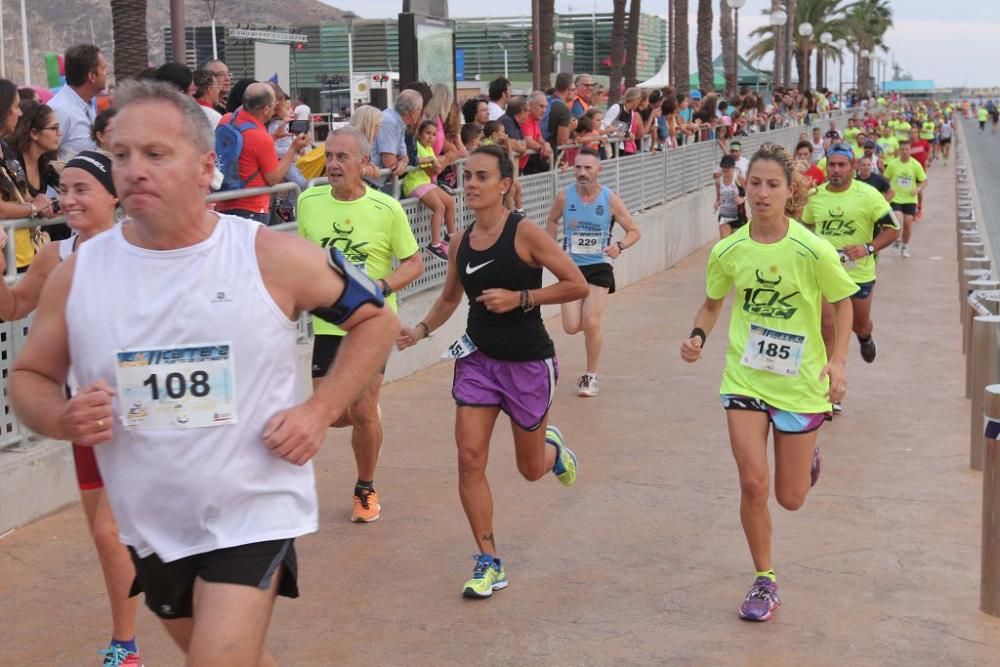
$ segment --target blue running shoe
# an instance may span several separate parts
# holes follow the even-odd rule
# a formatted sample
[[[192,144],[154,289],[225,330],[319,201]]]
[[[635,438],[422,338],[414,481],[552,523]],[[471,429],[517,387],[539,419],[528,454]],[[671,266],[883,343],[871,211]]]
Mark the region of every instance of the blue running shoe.
[[[508,587],[508,580],[500,560],[488,554],[477,554],[473,577],[464,585],[463,596],[469,598],[483,598],[490,597],[495,590],[499,590]]]
[[[573,485],[577,476],[577,459],[573,451],[564,444],[563,436],[557,427],[548,425],[545,436],[546,442],[556,447],[556,459],[552,471],[557,477],[561,484],[568,487]]]

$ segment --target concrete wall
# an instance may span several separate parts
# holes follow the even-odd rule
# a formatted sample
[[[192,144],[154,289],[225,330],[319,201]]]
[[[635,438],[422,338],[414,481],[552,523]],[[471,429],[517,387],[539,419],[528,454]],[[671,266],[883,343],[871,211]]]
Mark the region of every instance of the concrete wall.
[[[642,232],[641,242],[626,252],[616,264],[616,284],[621,288],[669,268],[700,247],[719,238],[713,210],[714,190],[709,187],[636,215],[636,220]],[[70,446],[62,442],[41,441],[30,443],[23,448],[0,451],[0,534],[22,525],[76,501],[78,496]],[[387,382],[402,378],[441,361],[441,353],[465,331],[467,306],[463,303],[449,321],[436,332],[432,338],[402,352],[394,351],[387,367]],[[437,287],[407,298],[401,305],[400,316],[404,323],[414,325],[424,316],[438,295]],[[546,306],[542,312],[547,319],[558,316],[558,306]],[[559,327],[558,320],[548,320],[548,327]],[[303,366],[308,369],[308,359],[303,358]],[[546,284],[554,279],[546,274]]]
[[[669,268],[702,246],[718,239],[718,227],[712,207],[714,200],[714,188],[707,187],[699,191],[637,214],[636,221],[642,233],[641,241],[622,255],[615,265],[616,284],[619,289]],[[402,352],[394,351],[387,367],[386,381],[391,381],[405,377],[442,360],[441,356],[448,346],[465,332],[467,305],[463,302],[449,321],[435,332],[432,338]],[[400,305],[399,315],[403,323],[412,326],[422,319],[437,297],[439,290],[434,288],[408,298]],[[542,313],[547,318],[557,316],[559,312],[558,306],[546,306]],[[550,283],[555,279],[546,272],[545,283]],[[548,321],[548,327],[559,327],[558,321]]]

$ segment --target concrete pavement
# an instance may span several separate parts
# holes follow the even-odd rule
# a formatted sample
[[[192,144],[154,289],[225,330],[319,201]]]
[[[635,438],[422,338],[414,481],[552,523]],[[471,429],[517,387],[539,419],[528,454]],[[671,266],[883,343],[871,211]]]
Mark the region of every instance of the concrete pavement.
[[[279,600],[267,643],[283,665],[987,665],[1000,663],[1000,620],[978,612],[981,475],[968,469],[968,416],[955,291],[953,172],[937,164],[931,170],[925,217],[914,234],[912,259],[884,256],[874,297],[878,361],[866,366],[852,343],[845,414],[820,432],[825,455],[823,476],[800,512],[788,513],[774,503],[775,559],[784,604],[767,625],[739,622],[735,612],[751,580],[753,570],[738,520],[739,489],[718,397],[726,321],[719,322],[698,365],[682,364],[677,349],[703,296],[706,247],[677,266],[614,295],[608,313],[601,397],[578,399],[573,384],[583,368],[583,339],[567,337],[550,321],[563,371],[552,416],[581,460],[577,486],[565,490],[552,478],[529,484],[517,475],[509,430],[502,418],[493,441],[490,474],[496,505],[496,536],[512,585],[489,600],[468,602],[459,596],[476,551],[457,497],[449,363],[387,385],[383,397],[386,442],[377,480],[384,518],[372,525],[348,524],[354,469],[347,432],[334,432],[316,462],[322,506],[321,531],[299,541],[302,600]],[[0,539],[0,665],[96,665],[110,626],[100,573],[79,507],[72,507]],[[146,666],[179,665],[182,660],[148,610],[141,608],[138,635]]]

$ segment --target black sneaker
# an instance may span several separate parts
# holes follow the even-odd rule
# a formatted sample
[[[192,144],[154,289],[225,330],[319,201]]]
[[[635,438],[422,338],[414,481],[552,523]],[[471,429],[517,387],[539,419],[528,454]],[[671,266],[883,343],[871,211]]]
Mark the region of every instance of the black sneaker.
[[[860,350],[863,360],[868,363],[872,363],[876,357],[876,345],[872,337],[870,335],[867,340],[863,340],[859,337]]]
[[[426,248],[434,257],[447,263],[449,249],[447,244],[443,242],[440,242],[436,244],[429,244]]]

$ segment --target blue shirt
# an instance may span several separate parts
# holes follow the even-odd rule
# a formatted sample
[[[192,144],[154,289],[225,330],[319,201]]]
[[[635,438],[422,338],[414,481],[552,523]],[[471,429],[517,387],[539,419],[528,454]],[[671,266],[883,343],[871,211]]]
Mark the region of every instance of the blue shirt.
[[[374,142],[373,152],[377,159],[375,165],[381,169],[387,168],[382,159],[382,154],[390,154],[401,158],[408,155],[406,140],[406,126],[402,119],[395,110],[390,108],[382,112],[382,124]],[[379,179],[379,186],[385,183],[385,176]]]
[[[67,161],[78,153],[87,150],[97,150],[97,146],[91,137],[91,128],[96,116],[94,99],[89,103],[83,100],[75,90],[68,85],[64,85],[49,101],[48,106],[54,110],[61,132],[58,156],[60,160]]]
[[[603,251],[610,243],[611,239],[612,216],[610,204],[611,191],[604,185],[594,202],[585,203],[579,195],[575,184],[571,184],[566,190],[563,218],[565,231],[564,238],[564,249],[577,266],[585,266],[606,263],[610,264],[611,260]]]

